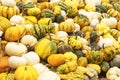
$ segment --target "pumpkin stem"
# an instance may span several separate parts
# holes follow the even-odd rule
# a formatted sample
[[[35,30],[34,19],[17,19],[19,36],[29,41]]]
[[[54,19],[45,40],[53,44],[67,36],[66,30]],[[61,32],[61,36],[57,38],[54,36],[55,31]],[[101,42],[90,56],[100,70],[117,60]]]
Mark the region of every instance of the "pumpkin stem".
[[[50,38],[50,41],[52,41],[52,38],[49,32],[48,34]]]

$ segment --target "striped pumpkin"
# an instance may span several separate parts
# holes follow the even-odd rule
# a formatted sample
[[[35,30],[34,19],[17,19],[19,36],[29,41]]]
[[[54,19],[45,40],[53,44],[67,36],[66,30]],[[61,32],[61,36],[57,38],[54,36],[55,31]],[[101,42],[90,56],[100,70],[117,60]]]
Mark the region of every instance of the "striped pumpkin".
[[[53,25],[43,25],[35,24],[31,30],[31,31],[33,35],[34,36],[38,39],[39,39],[44,37],[46,33],[50,33],[54,32],[55,28],[55,25],[51,24]]]
[[[103,60],[103,53],[102,55],[101,51],[95,50],[91,50],[93,51],[89,51],[86,55],[86,57],[89,63],[96,64],[100,64]]]
[[[61,22],[58,27],[59,31],[64,31],[70,33],[68,32],[73,32],[75,30],[75,26],[74,23],[68,22]]]
[[[39,40],[35,47],[35,52],[42,58],[40,59],[47,60],[48,56],[50,56],[52,54],[57,53],[57,46],[54,42],[49,40],[50,39],[43,38]]]

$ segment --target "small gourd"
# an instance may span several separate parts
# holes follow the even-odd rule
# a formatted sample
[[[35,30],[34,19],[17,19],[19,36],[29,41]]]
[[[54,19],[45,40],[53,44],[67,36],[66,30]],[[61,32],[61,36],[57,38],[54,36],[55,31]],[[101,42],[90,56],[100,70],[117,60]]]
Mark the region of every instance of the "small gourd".
[[[6,0],[1,0],[2,5],[3,5],[7,6],[12,7],[16,6],[16,2],[13,0],[8,0],[10,1]]]

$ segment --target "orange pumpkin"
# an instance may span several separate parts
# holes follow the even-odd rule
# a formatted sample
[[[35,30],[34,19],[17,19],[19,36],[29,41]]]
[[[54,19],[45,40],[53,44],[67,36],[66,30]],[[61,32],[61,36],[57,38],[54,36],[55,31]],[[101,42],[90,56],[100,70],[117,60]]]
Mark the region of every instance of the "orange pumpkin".
[[[8,60],[9,56],[3,56],[5,57],[1,57],[0,60],[0,72],[4,72],[4,71],[8,70],[9,66],[8,64]]]
[[[53,66],[58,66],[64,63],[65,61],[65,56],[62,54],[53,54],[49,56],[47,60],[48,63]]]

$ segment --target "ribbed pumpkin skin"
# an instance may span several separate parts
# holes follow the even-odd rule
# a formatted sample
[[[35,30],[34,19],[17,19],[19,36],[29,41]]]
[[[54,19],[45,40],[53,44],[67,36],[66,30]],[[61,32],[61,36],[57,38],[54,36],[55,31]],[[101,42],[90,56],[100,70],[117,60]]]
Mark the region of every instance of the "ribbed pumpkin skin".
[[[37,70],[33,67],[31,66],[20,66],[15,70],[14,77],[15,75],[15,80],[37,80],[38,76]]]
[[[101,51],[93,50],[89,52],[86,54],[86,57],[89,63],[96,64],[100,64],[103,60],[103,53],[102,55]]]
[[[68,22],[61,22],[58,27],[59,29],[59,31],[72,32],[75,30],[75,26],[74,23]]]
[[[11,25],[10,21],[6,18],[1,16],[0,19],[0,30],[4,32],[7,28],[11,26]]]
[[[116,51],[114,46],[109,46],[102,48],[101,51],[103,54],[103,59],[107,61],[108,61],[112,60],[115,56],[116,55]]]
[[[33,35],[34,36],[38,39],[39,39],[45,36],[45,34],[49,32],[50,33],[54,32],[55,30],[55,25],[43,25],[35,24],[32,29],[31,31]]]
[[[41,38],[37,44],[36,44],[35,48],[35,52],[44,60],[46,60],[48,56],[51,56],[49,55],[53,54],[57,52],[57,45],[53,42],[48,39],[42,38],[42,40]]]

